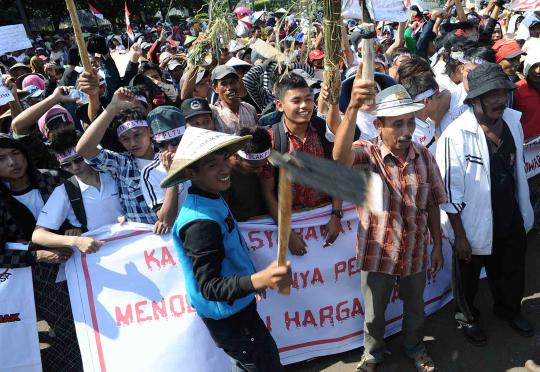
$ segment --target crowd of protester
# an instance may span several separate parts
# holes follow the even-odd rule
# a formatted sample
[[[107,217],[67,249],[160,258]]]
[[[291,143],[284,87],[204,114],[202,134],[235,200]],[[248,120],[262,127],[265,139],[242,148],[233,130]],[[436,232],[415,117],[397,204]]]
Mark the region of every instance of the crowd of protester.
[[[162,23],[135,26],[134,36],[95,33],[85,36],[94,72],[84,71],[73,34],[33,35],[33,48],[0,55],[3,82],[15,98],[0,109],[0,268],[32,267],[37,314],[54,330],[53,347],[42,350],[43,368],[48,371],[83,370],[65,282],[55,283],[59,264],[69,259],[74,248],[87,253],[97,252],[104,243],[80,234],[110,224],[127,221],[151,224],[155,234],[169,234],[189,194],[206,195],[200,174],[169,188],[162,188],[184,134],[190,127],[240,136],[253,136],[240,151],[224,155],[221,173],[207,171],[229,186],[221,194],[238,222],[266,214],[278,221],[277,171],[268,161],[271,150],[287,153],[302,151],[348,165],[366,167],[382,176],[384,188],[382,217],[360,208],[357,252],[365,304],[364,353],[357,370],[373,372],[385,356],[384,313],[394,283],[399,279],[401,296],[405,303],[403,325],[405,349],[419,371],[434,371],[435,365],[423,342],[424,304],[422,296],[428,269],[435,275],[442,267],[441,235],[448,236],[453,247],[453,289],[456,300],[455,319],[467,340],[478,347],[488,342],[474,305],[480,270],[485,265],[495,313],[524,337],[535,334],[531,324],[519,311],[524,290],[526,235],[540,221],[539,181],[525,177],[524,144],[540,135],[540,12],[510,13],[500,1],[484,3],[482,9],[465,9],[459,0],[449,0],[441,10],[423,11],[413,6],[410,19],[402,23],[378,22],[375,37],[374,81],[362,80],[357,71],[363,64],[361,42],[366,35],[362,25],[353,20],[343,22],[340,69],[342,84],[338,104],[321,107],[331,93],[323,83],[325,37],[322,24],[281,13],[268,13],[251,21],[249,29],[220,49],[220,57],[200,66],[190,65],[188,56],[204,38],[207,23],[189,19],[178,24]],[[219,282],[219,252],[203,252],[200,247],[220,245],[221,234],[215,224],[200,224],[181,233],[201,292],[207,300],[232,302],[259,288],[240,280]],[[326,226],[325,246],[331,246],[339,235],[343,202],[301,184],[293,184],[293,209],[298,210],[332,203],[332,212]],[[305,240],[293,231],[289,247],[292,255],[308,254]],[[254,45],[259,39],[281,51],[281,57],[267,58]],[[30,243],[28,252],[4,249],[7,242]],[[122,72],[113,57],[127,53],[130,59]],[[250,369],[233,357],[239,370],[279,370],[272,367]],[[431,256],[427,250],[428,240],[434,241]]]

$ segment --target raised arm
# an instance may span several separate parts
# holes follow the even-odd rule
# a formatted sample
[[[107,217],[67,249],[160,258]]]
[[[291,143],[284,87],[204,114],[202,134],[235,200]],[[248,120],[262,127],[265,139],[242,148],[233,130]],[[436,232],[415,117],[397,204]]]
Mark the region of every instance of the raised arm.
[[[366,100],[371,100],[373,103],[375,99],[375,82],[371,81],[362,80],[357,76],[353,84],[351,95],[351,99],[341,123],[336,133],[333,151],[333,159],[345,165],[351,166],[354,161],[354,154],[352,150],[352,144],[354,140],[356,125],[356,121],[358,112]]]
[[[107,107],[87,129],[77,144],[76,151],[81,156],[88,159],[94,158],[99,153],[98,146],[104,135],[108,127],[115,117],[123,109],[130,107],[135,99],[135,95],[126,88],[122,87],[116,91],[111,102]]]
[[[76,101],[69,96],[69,88],[61,86],[55,89],[52,95],[46,98],[42,101],[24,110],[13,120],[11,125],[14,133],[21,135],[28,134],[31,130],[33,125],[38,122],[39,118],[45,114],[50,108],[57,104],[73,102]]]

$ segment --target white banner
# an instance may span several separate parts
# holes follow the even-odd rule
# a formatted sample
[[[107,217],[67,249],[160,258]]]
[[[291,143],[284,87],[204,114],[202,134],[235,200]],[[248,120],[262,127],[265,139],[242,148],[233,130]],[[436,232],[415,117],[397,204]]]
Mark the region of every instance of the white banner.
[[[375,21],[381,21],[404,22],[409,16],[410,0],[370,0],[373,8]],[[343,18],[361,19],[362,15],[359,0],[342,0],[341,14]]]
[[[0,268],[0,372],[42,372],[38,335],[31,267],[14,269],[6,269]],[[27,245],[13,243],[6,243],[6,249],[27,250]]]
[[[150,233],[147,226],[131,224],[124,227],[112,226],[91,235],[108,241],[98,253],[90,255],[75,254],[66,266],[66,271],[78,337],[86,371],[158,370],[163,371],[221,371],[230,369],[230,362],[223,352],[216,348],[202,322],[187,303],[183,279],[171,237],[159,237]],[[282,296],[271,290],[267,290],[266,297],[258,304],[259,312],[269,328],[279,348],[282,362],[288,364],[314,357],[338,353],[362,346],[364,304],[360,291],[360,272],[356,264],[355,253],[357,218],[353,207],[347,205],[342,223],[342,233],[332,247],[323,248],[323,230],[330,216],[330,206],[293,215],[293,225],[308,243],[308,254],[302,257],[288,256],[292,262],[294,284],[290,296]],[[277,255],[277,228],[268,218],[240,224],[256,268],[266,267]],[[451,300],[449,259],[444,270],[434,279],[429,277],[424,296],[428,315]],[[394,334],[401,329],[402,306],[395,290],[387,311],[387,335]],[[449,257],[450,247],[445,243],[445,256]]]
[[[31,48],[32,44],[27,35],[24,26],[20,24],[5,26],[0,27],[0,55],[3,55],[9,52],[21,50]]]
[[[539,174],[540,174],[540,137],[536,141],[532,141],[528,144],[525,144],[524,149],[525,166],[525,170],[527,178],[531,178]]]

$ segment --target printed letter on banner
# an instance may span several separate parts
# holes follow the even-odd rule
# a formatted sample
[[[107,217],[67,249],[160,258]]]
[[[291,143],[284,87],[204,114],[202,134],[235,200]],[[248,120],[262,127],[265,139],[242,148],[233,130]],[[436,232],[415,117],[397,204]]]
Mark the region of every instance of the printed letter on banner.
[[[11,269],[0,268],[0,372],[38,372],[42,371],[39,344],[37,323],[33,291],[32,272],[30,267]],[[27,250],[28,246],[16,243],[6,243],[6,249],[21,250]]]

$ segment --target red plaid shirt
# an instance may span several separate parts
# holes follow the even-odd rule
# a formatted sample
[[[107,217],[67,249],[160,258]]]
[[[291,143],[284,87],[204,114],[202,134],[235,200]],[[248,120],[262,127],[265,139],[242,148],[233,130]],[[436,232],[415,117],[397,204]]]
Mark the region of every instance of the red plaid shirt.
[[[386,273],[392,275],[407,276],[426,270],[428,262],[428,253],[429,233],[427,223],[427,206],[435,203],[439,205],[447,201],[445,189],[439,169],[434,158],[425,147],[413,142],[408,150],[407,159],[404,163],[392,154],[379,138],[367,141],[361,139],[352,145],[355,156],[354,164],[379,174],[383,181],[383,214],[379,216],[370,213],[361,207],[357,208],[359,222],[357,242],[357,255],[361,269],[365,271]]]
[[[285,124],[285,130],[288,140],[288,153],[295,151],[302,151],[318,157],[324,157],[324,150],[317,133],[316,129],[310,124],[306,132],[305,138],[301,139],[290,132]],[[331,198],[327,195],[308,187],[293,182],[293,209],[312,208],[326,203],[331,202]],[[275,168],[268,164],[265,167],[261,175],[262,178],[273,178],[275,175]],[[272,139],[272,147],[274,139],[272,127],[268,131]]]

